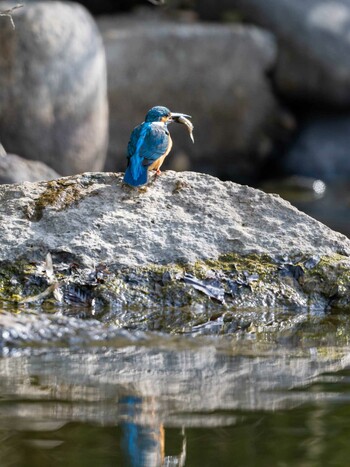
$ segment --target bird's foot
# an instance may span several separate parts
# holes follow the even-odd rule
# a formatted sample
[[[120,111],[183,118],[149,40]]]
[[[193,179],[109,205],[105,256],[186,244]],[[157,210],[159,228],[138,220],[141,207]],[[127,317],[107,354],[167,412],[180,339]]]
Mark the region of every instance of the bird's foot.
[[[160,169],[157,169],[153,171],[155,172],[153,177],[150,183],[149,184],[149,185],[153,185],[156,181],[162,172],[161,173]]]
[[[138,192],[141,193],[146,193],[148,189],[146,186],[141,186],[143,187],[138,187]]]

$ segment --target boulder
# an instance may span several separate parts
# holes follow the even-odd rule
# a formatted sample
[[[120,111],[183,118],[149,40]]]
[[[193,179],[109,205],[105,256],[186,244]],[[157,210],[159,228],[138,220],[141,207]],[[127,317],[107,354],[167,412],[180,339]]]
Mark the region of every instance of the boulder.
[[[253,22],[267,28],[275,34],[279,42],[279,53],[275,75],[275,81],[281,93],[289,97],[342,107],[350,107],[350,44],[347,38],[350,30],[350,4],[348,0],[339,0],[335,2],[320,0],[233,0],[232,5]]]
[[[219,180],[208,175],[190,172],[178,173],[168,171],[140,191],[123,185],[122,174],[88,173],[52,181],[0,186],[1,249],[0,254],[0,298],[23,304],[55,300],[59,303],[79,303],[96,315],[98,311],[109,309],[113,320],[124,307],[138,310],[153,307],[179,307],[197,303],[196,320],[203,319],[203,311],[213,309],[220,315],[230,306],[241,308],[263,306],[299,308],[304,310],[313,307],[322,310],[334,307],[345,309],[350,307],[350,240],[302,213],[281,198],[249,187]],[[130,312],[117,319],[125,325],[143,320],[142,316]],[[225,319],[235,319],[236,314],[231,311]]]
[[[337,116],[315,117],[306,121],[303,125],[296,140],[282,161],[283,166],[285,171],[289,173],[319,178],[327,182],[343,182],[349,180],[350,176],[350,159],[349,155],[350,139],[350,116],[339,115]]]
[[[83,7],[73,3],[53,2],[31,2],[15,12],[14,17],[16,29],[12,29],[10,21],[6,17],[0,18],[0,139],[9,152],[18,154],[29,159],[39,160],[46,163],[62,174],[70,174],[90,170],[100,170],[104,165],[106,153],[108,118],[106,91],[106,70],[103,44],[97,28],[92,18]],[[0,11],[12,4],[0,1]]]
[[[34,161],[22,158],[19,156],[12,154],[0,153],[0,184],[7,184],[25,182],[25,181],[32,182],[44,180],[51,180],[59,177],[60,175],[54,170],[45,164],[39,161]]]
[[[246,180],[258,174],[261,167],[265,162],[272,145],[272,135],[280,130],[282,114],[274,97],[266,74],[275,63],[276,47],[272,35],[258,28],[239,25],[232,26],[176,23],[152,19],[147,21],[136,16],[122,19],[116,17],[99,19],[98,24],[104,39],[107,57],[109,103],[110,107],[110,143],[107,170],[125,169],[126,148],[132,129],[144,120],[146,112],[154,105],[165,105],[173,111],[187,113],[193,116],[195,144],[191,142],[184,127],[173,124],[170,128],[174,141],[172,153],[167,159],[166,166],[175,167],[177,157],[186,159],[185,168],[202,169],[226,178],[233,176],[237,180]]]

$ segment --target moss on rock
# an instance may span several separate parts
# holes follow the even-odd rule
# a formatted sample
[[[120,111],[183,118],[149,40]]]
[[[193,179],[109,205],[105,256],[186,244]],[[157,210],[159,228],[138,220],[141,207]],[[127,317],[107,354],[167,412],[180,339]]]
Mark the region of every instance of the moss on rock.
[[[90,307],[96,299],[102,306],[143,310],[154,307],[181,307],[199,305],[222,314],[229,308],[280,307],[291,309],[309,307],[350,309],[350,260],[343,256],[314,258],[278,259],[256,254],[243,256],[233,253],[223,255],[216,259],[191,264],[151,265],[119,268],[115,266],[86,270],[74,264],[74,274],[69,265],[54,264],[55,274],[54,278],[48,277],[44,264],[29,264],[21,260],[14,264],[2,263],[0,267],[0,299],[20,303],[25,299],[39,295],[39,301],[52,300],[52,296],[46,297],[40,295],[56,281],[61,292],[62,302],[67,304],[74,303],[74,298]]]
[[[37,199],[36,199],[26,207],[25,212],[26,217],[31,221],[39,221],[42,217],[45,209],[49,207],[54,207],[58,212],[66,209],[73,205],[77,205],[80,201],[88,196],[90,196],[94,193],[87,192],[86,187],[86,183],[82,183],[82,180],[78,179],[64,178],[54,180],[47,182],[45,190],[41,193]],[[93,179],[88,179],[88,185],[93,185]]]

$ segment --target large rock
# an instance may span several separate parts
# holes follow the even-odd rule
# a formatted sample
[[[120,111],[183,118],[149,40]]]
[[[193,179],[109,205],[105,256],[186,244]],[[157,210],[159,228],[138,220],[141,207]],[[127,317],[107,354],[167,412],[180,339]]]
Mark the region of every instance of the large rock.
[[[350,105],[350,45],[348,38],[350,31],[350,4],[348,0],[338,0],[334,2],[321,0],[232,0],[232,5],[254,22],[271,30],[277,37],[279,41],[279,55],[275,77],[276,83],[280,91],[290,97],[313,100],[319,103],[338,105],[342,107]]]
[[[320,178],[328,182],[337,182],[350,180],[350,159],[349,155],[350,139],[350,116],[328,116],[309,119],[303,126],[297,139],[282,162],[286,171],[290,173]]]
[[[221,181],[205,174],[168,172],[144,190],[131,189],[122,185],[122,175],[95,173],[60,179],[51,182],[27,183],[0,187],[1,248],[0,253],[0,295],[21,303],[43,300],[54,293],[56,300],[70,302],[76,300],[92,307],[96,305],[144,307],[155,305],[185,305],[199,303],[220,308],[223,313],[225,303],[239,307],[274,306],[307,307],[350,307],[350,240],[302,213],[280,198],[248,187]],[[53,268],[46,253],[51,253]],[[127,313],[127,319],[132,321],[133,315]]]
[[[59,174],[47,165],[39,161],[34,161],[22,158],[19,156],[12,154],[0,153],[0,184],[18,183],[27,181],[32,182],[46,180],[51,180],[59,177]]]
[[[32,2],[14,13],[16,27],[14,31],[8,18],[0,18],[0,139],[9,152],[20,154],[29,159],[36,159],[46,163],[62,174],[70,174],[88,170],[98,170],[103,167],[106,155],[108,117],[107,112],[105,57],[102,40],[93,20],[84,8],[74,3],[48,2]],[[8,8],[11,4],[0,1],[0,11]]]
[[[152,20],[148,22],[135,16],[122,20],[117,17],[99,19],[98,23],[104,39],[107,57],[110,113],[110,144],[107,169],[125,169],[126,148],[132,129],[144,119],[146,113],[153,105],[164,105],[175,111],[185,112],[193,116],[195,144],[191,142],[184,128],[172,124],[171,131],[174,136],[174,148],[166,163],[175,168],[176,156],[187,155],[187,168],[201,169],[226,177],[232,176],[241,180],[257,174],[265,161],[267,153],[271,150],[271,136],[279,127],[279,110],[270,88],[266,73],[275,63],[276,53],[275,43],[271,35],[255,27],[194,24],[182,24]]]

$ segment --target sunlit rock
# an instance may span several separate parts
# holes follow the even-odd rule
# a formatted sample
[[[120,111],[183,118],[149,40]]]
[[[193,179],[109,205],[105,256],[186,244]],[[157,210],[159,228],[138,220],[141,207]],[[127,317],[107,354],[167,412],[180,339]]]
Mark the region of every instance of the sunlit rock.
[[[120,317],[117,310],[132,307],[134,311],[151,307],[196,305],[187,317],[183,313],[182,320],[197,320],[206,308],[221,310],[229,320],[234,317],[230,306],[241,308],[261,306],[267,307],[312,308],[323,310],[334,307],[349,308],[350,266],[350,240],[299,211],[281,198],[249,187],[219,180],[208,175],[190,172],[177,173],[168,171],[140,190],[122,185],[122,174],[88,173],[47,182],[0,186],[1,249],[0,254],[0,296],[22,305],[45,302],[80,306],[94,316],[107,309],[123,323],[138,322],[142,316],[131,312]]]

